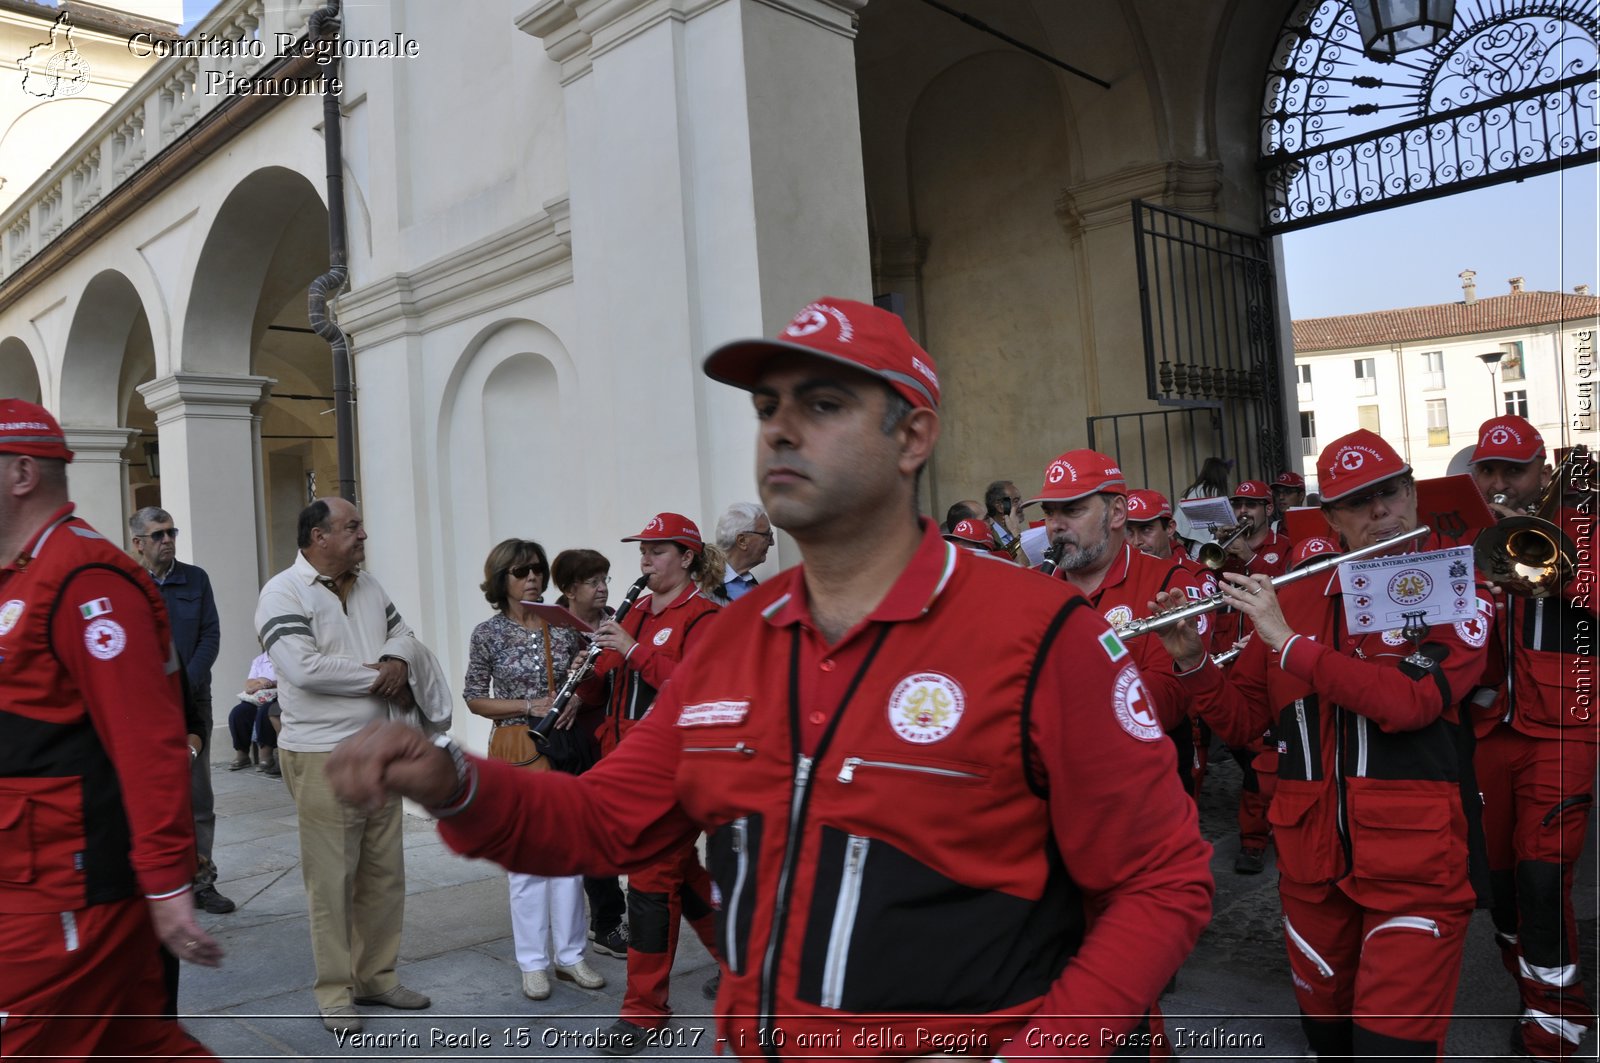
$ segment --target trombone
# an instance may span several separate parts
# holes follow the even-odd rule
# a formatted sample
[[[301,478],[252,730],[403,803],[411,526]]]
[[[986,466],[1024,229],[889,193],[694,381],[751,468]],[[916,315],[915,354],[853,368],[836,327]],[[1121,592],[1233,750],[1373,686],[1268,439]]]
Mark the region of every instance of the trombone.
[[[1572,539],[1556,523],[1566,483],[1577,466],[1590,460],[1587,447],[1580,445],[1574,447],[1558,468],[1536,506],[1530,514],[1505,518],[1479,533],[1474,543],[1474,561],[1486,578],[1514,596],[1537,600],[1557,594],[1573,576],[1576,552]],[[1504,505],[1505,496],[1497,494],[1492,500]]]
[[[1222,541],[1205,543],[1198,549],[1197,560],[1212,571],[1221,571],[1227,562],[1227,549],[1236,539],[1254,532],[1253,522],[1249,518],[1245,518]]]
[[[1331,555],[1292,571],[1271,579],[1270,584],[1274,589],[1327,570],[1347,561],[1358,560],[1381,554],[1398,545],[1426,538],[1433,531],[1429,526],[1420,525],[1416,528],[1357,550]],[[1117,636],[1122,639],[1134,638],[1169,627],[1177,623],[1223,607],[1227,604],[1220,589],[1219,592],[1178,609],[1134,620],[1115,629]]]

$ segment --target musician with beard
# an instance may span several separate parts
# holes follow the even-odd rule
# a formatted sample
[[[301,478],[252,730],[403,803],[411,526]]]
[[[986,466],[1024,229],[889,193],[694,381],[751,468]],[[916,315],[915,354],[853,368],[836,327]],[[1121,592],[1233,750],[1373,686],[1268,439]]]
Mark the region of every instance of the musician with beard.
[[[1127,536],[1127,488],[1123,474],[1111,457],[1086,448],[1062,454],[1046,469],[1043,487],[1024,506],[1041,504],[1052,550],[1059,554],[1056,575],[1078,589],[1115,629],[1151,612],[1151,603],[1160,591],[1178,591],[1191,601],[1201,596],[1202,588],[1193,576],[1169,559],[1159,559],[1136,548]],[[1188,698],[1174,674],[1171,657],[1157,639],[1144,638],[1118,645],[1117,655],[1131,654],[1156,705],[1161,724],[1178,750],[1179,777],[1189,778],[1192,733],[1187,710]],[[1203,614],[1195,624],[1204,639],[1207,619]]]

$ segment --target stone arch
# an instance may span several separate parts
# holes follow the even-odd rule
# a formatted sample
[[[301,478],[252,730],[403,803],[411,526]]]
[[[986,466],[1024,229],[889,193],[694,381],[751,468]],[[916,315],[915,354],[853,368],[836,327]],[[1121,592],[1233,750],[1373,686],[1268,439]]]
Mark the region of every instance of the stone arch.
[[[311,280],[327,269],[326,208],[316,186],[303,174],[275,165],[251,172],[229,192],[207,229],[199,251],[182,326],[178,368],[187,371],[244,375],[250,372],[262,334],[299,293],[302,299]]]
[[[0,340],[0,397],[19,398],[29,402],[40,403],[44,392],[38,362],[25,342],[13,335]]]
[[[110,427],[126,424],[132,386],[153,375],[155,346],[147,307],[133,281],[118,269],[101,270],[83,288],[72,316],[61,361],[58,412],[63,424]]]

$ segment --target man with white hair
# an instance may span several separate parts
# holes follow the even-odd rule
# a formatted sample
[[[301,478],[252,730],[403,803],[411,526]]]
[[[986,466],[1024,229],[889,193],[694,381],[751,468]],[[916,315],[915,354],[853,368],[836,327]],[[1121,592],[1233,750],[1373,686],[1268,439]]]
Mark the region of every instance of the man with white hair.
[[[727,558],[722,589],[712,597],[724,604],[736,600],[756,585],[757,581],[750,571],[763,563],[775,538],[767,513],[760,504],[748,502],[736,502],[729,507],[717,521],[715,533],[716,542]]]

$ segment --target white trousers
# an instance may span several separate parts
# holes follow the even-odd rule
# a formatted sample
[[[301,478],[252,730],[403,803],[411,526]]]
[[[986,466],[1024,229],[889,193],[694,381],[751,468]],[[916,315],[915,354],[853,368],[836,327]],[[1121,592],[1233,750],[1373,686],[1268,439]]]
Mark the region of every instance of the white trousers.
[[[553,938],[556,962],[563,966],[571,966],[584,959],[586,950],[585,898],[581,876],[550,877],[509,872],[510,911],[517,962],[523,972],[546,970],[550,967],[548,943]]]

